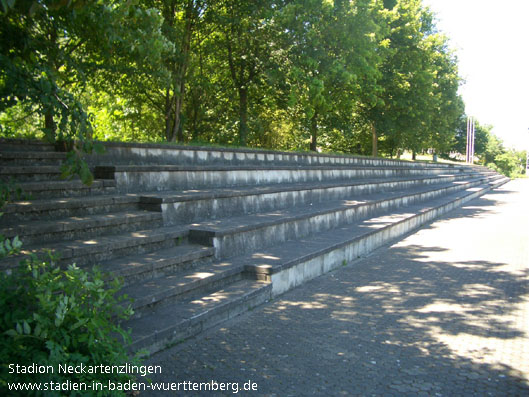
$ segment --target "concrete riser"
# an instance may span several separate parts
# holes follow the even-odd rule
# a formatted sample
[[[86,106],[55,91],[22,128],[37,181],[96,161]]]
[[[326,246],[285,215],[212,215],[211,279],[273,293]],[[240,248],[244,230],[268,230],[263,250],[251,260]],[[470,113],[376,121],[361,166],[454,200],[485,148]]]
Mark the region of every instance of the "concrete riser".
[[[349,198],[359,194],[368,194],[385,191],[406,189],[419,186],[424,186],[441,183],[447,183],[467,178],[466,173],[456,176],[404,181],[395,181],[379,183],[367,183],[359,185],[324,188],[317,188],[301,190],[276,192],[270,193],[188,201],[161,203],[164,224],[169,225],[181,223],[188,223],[254,213],[265,212],[314,203],[320,203],[331,200],[337,200]],[[141,207],[148,210],[155,208],[158,204],[153,207],[147,205]]]
[[[157,352],[165,349],[174,344],[179,343],[204,331],[248,311],[257,306],[263,304],[271,298],[271,288],[265,285],[263,288],[245,297],[241,301],[232,302],[219,308],[213,313],[207,312],[195,317],[183,321],[170,328],[157,333],[147,338],[133,342],[130,350],[135,351],[146,349],[149,354],[153,354]]]
[[[483,181],[479,180],[474,182],[406,196],[364,204],[356,207],[344,209],[335,212],[315,215],[306,218],[293,220],[288,222],[270,225],[261,225],[256,229],[220,236],[215,236],[198,229],[190,229],[190,240],[204,244],[210,242],[215,248],[215,255],[218,259],[227,258],[236,254],[252,252],[262,247],[270,246],[290,240],[306,237],[324,231],[333,229],[343,225],[351,224],[359,220],[374,216],[389,209],[405,206],[435,198],[480,184]]]
[[[463,198],[429,210],[423,213],[417,214],[410,218],[375,231],[368,235],[352,241],[346,245],[306,261],[297,264],[283,271],[271,275],[272,291],[272,296],[275,297],[313,278],[330,271],[369,253],[382,246],[420,227],[438,217],[460,206],[465,203],[490,191],[492,187],[470,194]],[[497,184],[494,188],[500,187]]]
[[[238,186],[245,186],[286,183],[322,182],[350,180],[360,178],[387,178],[394,177],[439,175],[445,173],[445,169],[415,169],[411,168],[393,169],[382,169],[333,169],[269,170],[229,170],[210,171],[206,170],[194,171],[143,171],[139,172],[127,171],[115,171],[114,176],[118,191],[123,192],[154,191],[161,191],[175,189],[211,188]]]

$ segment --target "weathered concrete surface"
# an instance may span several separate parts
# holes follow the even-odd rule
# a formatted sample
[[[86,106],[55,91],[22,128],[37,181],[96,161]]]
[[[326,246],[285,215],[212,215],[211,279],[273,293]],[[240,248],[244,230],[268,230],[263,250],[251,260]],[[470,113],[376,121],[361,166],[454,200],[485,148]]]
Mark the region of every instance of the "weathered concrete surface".
[[[249,313],[152,357],[151,362],[162,366],[163,374],[151,377],[152,381],[239,382],[241,386],[249,380],[258,384],[258,391],[241,395],[330,395],[521,396],[529,393],[529,180],[517,180],[464,206],[387,249],[380,249],[371,255],[314,280]],[[140,395],[172,395],[168,392],[144,393]],[[177,395],[201,395],[196,391]],[[231,390],[219,394],[232,395]]]

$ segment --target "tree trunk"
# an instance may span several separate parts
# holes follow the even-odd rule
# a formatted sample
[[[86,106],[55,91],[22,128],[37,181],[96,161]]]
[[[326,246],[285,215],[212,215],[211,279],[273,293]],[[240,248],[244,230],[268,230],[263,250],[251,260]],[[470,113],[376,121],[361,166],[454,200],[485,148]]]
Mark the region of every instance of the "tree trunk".
[[[246,146],[247,142],[248,124],[247,126],[248,112],[248,92],[246,87],[238,89],[239,95],[239,144],[242,146]]]
[[[170,90],[168,89],[166,90],[165,99],[165,110],[164,114],[165,122],[165,136],[167,141],[170,142],[172,137],[171,135],[173,130],[172,126],[172,122],[173,120],[171,116],[172,114],[172,105],[173,99],[170,94]]]
[[[378,155],[378,150],[377,146],[378,142],[377,132],[374,123],[371,124],[372,140],[372,155],[373,157],[377,157]]]
[[[166,95],[165,134],[168,141],[173,142],[177,140],[180,142],[184,142],[183,130],[181,123],[181,116],[184,100],[186,72],[188,67],[192,35],[195,22],[195,6],[193,0],[188,0],[185,9],[185,19],[184,32],[180,46],[180,60],[174,65],[173,74],[173,95],[170,101],[167,100],[168,90]],[[170,26],[174,26],[175,22],[174,16],[177,11],[174,4],[166,10],[167,18]]]
[[[412,150],[412,160],[415,161],[416,159],[416,151],[414,150]]]
[[[45,114],[44,126],[46,130],[46,134],[51,142],[54,142],[56,138],[56,125],[53,117],[53,113],[51,110],[47,110]]]
[[[311,119],[311,127],[310,125],[311,137],[310,150],[316,152],[317,150],[317,140],[318,136],[317,125],[317,119],[318,115],[316,111]]]
[[[177,140],[179,142],[184,142],[183,129],[181,123],[181,113],[183,102],[183,91],[180,91],[180,95],[175,98],[174,117],[173,131],[172,134],[173,141]]]

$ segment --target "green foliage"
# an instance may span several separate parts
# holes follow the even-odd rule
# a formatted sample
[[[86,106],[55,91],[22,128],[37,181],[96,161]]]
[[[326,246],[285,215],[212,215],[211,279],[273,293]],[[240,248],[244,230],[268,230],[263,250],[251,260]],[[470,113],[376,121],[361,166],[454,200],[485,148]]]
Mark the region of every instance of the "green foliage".
[[[95,143],[92,141],[83,139],[75,142],[71,150],[68,151],[65,162],[61,166],[61,175],[62,179],[71,178],[76,175],[78,176],[84,184],[90,186],[92,183],[94,178],[88,165],[84,160],[84,155],[87,154],[96,153],[101,154],[104,150],[104,146],[99,143]]]
[[[159,74],[161,55],[165,47],[165,41],[160,29],[162,19],[156,10],[146,9],[133,2],[122,0],[103,2],[94,0],[80,1],[49,0],[45,1],[5,1],[1,3],[0,22],[0,118],[4,125],[0,132],[5,136],[43,136],[50,142],[75,148],[63,170],[67,175],[78,174],[85,183],[91,181],[86,164],[82,165],[82,153],[90,153],[93,145],[89,143],[93,137],[92,119],[83,100],[83,94],[87,86],[106,88],[112,87],[108,82],[118,82],[136,75],[148,74],[154,76]],[[20,121],[40,122],[40,127],[26,128],[19,132]]]
[[[514,178],[522,176],[525,172],[526,152],[505,148],[504,143],[497,136],[492,133],[492,126],[480,124],[478,120],[474,120],[475,136],[475,155],[478,163],[482,164],[509,177]],[[457,151],[465,155],[466,149],[466,117],[460,120],[455,139],[453,150]]]
[[[459,83],[457,64],[444,36],[437,33],[432,15],[420,0],[378,0],[328,1],[319,0],[213,1],[209,0],[87,1],[29,1],[1,2],[0,53],[0,118],[3,136],[45,136],[52,140],[82,141],[75,153],[81,153],[90,137],[105,140],[198,142],[284,149],[330,151],[370,154],[373,133],[381,153],[392,156],[406,149],[418,152],[433,148],[439,155],[450,150],[464,108],[457,91]],[[87,169],[72,159],[70,171],[85,174]]]
[[[517,152],[511,149],[512,150],[507,150],[495,156],[493,162],[486,165],[493,169],[494,169],[503,174],[512,178],[522,177],[525,173],[525,164],[526,160],[525,156],[525,152]]]
[[[8,274],[4,273],[0,274],[0,307],[3,315],[0,319],[0,331],[3,335],[0,344],[0,349],[2,380],[0,386],[5,389],[7,382],[64,382],[68,379],[77,382],[86,382],[99,381],[103,383],[110,381],[123,382],[128,380],[128,375],[110,374],[79,374],[71,375],[58,373],[58,365],[121,365],[129,361],[123,340],[128,341],[129,337],[121,328],[115,325],[115,320],[126,318],[131,312],[120,305],[114,296],[120,287],[116,282],[109,287],[105,285],[102,275],[96,270],[88,272],[71,265],[65,270],[60,269],[51,257],[45,261],[32,257]],[[8,374],[8,363],[27,365],[34,363],[53,366],[54,374]],[[86,395],[85,391],[76,395]]]
[[[122,365],[126,363],[139,364],[137,356],[131,359],[126,351],[131,337],[119,327],[118,322],[128,318],[133,312],[125,303],[126,297],[115,298],[120,286],[119,281],[106,282],[104,275],[95,268],[88,272],[70,264],[65,270],[58,266],[55,257],[49,254],[46,259],[40,259],[33,255],[23,260],[18,267],[0,273],[0,335],[0,392],[4,395],[36,395],[57,396],[66,394],[49,391],[43,394],[23,392],[19,394],[7,390],[7,382],[24,382],[84,382],[90,385],[94,382],[127,382],[130,375],[122,374],[84,373],[70,375],[58,372],[59,364],[95,366],[100,365]],[[55,371],[44,374],[10,373],[9,364],[29,366],[33,363],[52,367]],[[9,240],[0,235],[0,258],[18,254],[22,245],[18,237]],[[0,188],[0,209],[8,202],[23,195],[13,183],[1,183]],[[79,393],[73,391],[67,394],[71,396],[92,395],[107,395],[107,392],[84,391]],[[125,395],[116,392],[112,395]]]

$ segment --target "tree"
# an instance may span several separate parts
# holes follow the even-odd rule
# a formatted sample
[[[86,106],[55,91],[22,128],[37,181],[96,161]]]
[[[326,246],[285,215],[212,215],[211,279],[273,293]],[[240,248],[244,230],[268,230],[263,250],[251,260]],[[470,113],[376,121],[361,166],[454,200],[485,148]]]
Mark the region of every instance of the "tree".
[[[94,83],[103,75],[106,81],[112,81],[110,77],[128,75],[155,68],[159,63],[164,40],[160,30],[161,18],[155,10],[145,9],[125,0],[116,0],[105,2],[93,0],[66,1],[62,0],[29,1],[2,2],[0,33],[0,112],[4,112],[16,105],[28,114],[37,113],[44,119],[42,130],[50,142],[67,141],[74,145],[75,153],[92,150],[91,136],[92,132],[91,120],[81,99],[83,93],[90,81]],[[69,156],[74,172],[81,173],[84,180],[89,181],[91,176],[85,164],[81,162],[79,156]]]
[[[215,27],[215,41],[221,58],[217,60],[222,69],[226,70],[236,95],[238,118],[238,142],[242,147],[247,145],[249,131],[249,110],[252,100],[252,94],[263,88],[263,80],[273,61],[274,33],[274,23],[273,16],[279,2],[271,0],[255,2],[242,0],[235,1],[219,1],[209,11],[209,17]]]
[[[290,105],[295,111],[301,129],[307,131],[310,138],[310,149],[314,151],[318,149],[318,140],[323,132],[330,134],[338,130],[342,135],[347,133],[344,124],[351,126],[354,112],[358,102],[358,97],[363,90],[372,91],[366,82],[372,80],[372,75],[377,73],[374,65],[376,42],[376,28],[372,16],[374,11],[373,2],[366,0],[358,0],[353,2],[337,1],[332,4],[330,2],[314,0],[309,2],[303,1],[294,1],[285,6],[281,15],[283,26],[283,43],[288,52],[288,68],[284,71],[289,86]]]

